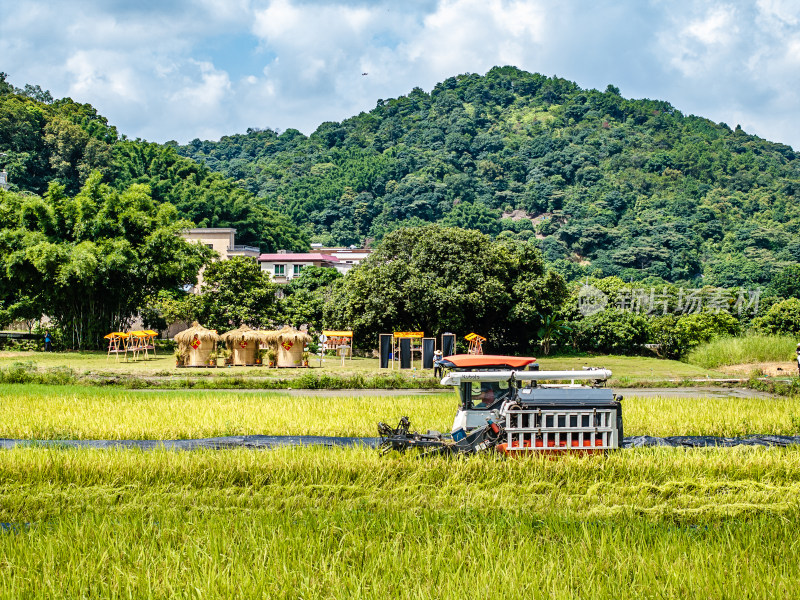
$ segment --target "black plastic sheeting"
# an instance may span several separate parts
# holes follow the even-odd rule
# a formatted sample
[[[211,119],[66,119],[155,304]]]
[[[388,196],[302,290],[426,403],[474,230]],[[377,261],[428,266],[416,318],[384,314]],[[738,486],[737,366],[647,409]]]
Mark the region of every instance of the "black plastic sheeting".
[[[662,437],[642,436],[626,437],[623,441],[623,448],[650,447],[687,447],[691,448],[706,447],[760,446],[788,446],[800,444],[800,436],[764,435],[759,435],[740,438],[734,438],[707,436],[680,436]]]
[[[283,436],[249,435],[251,436],[233,436],[184,440],[32,440],[0,439],[0,449],[9,449],[22,446],[29,446],[55,448],[90,448],[107,449],[122,448],[148,450],[158,449],[183,450],[211,449],[216,450],[238,448],[265,449],[289,446],[360,447],[375,448],[380,442],[380,438],[374,437]],[[623,448],[658,447],[685,447],[690,448],[709,447],[758,446],[790,446],[800,444],[800,436],[761,435],[741,438],[731,438],[707,436],[682,436],[662,437],[642,436],[626,437],[623,441]]]
[[[411,369],[412,355],[411,339],[407,338],[401,338],[399,342],[400,366],[401,369]]]
[[[249,435],[247,436],[232,436],[198,439],[176,440],[32,440],[0,439],[0,449],[10,449],[14,447],[25,446],[56,448],[86,448],[113,449],[117,448],[149,450],[159,449],[182,450],[212,449],[217,450],[239,448],[267,449],[285,446],[312,446],[345,447],[363,446],[376,448],[381,438],[309,436],[275,436]]]
[[[422,338],[422,369],[433,369],[435,346],[436,338]]]
[[[443,333],[441,338],[443,357],[451,356],[455,354],[455,344],[456,338],[455,334],[449,333]]]

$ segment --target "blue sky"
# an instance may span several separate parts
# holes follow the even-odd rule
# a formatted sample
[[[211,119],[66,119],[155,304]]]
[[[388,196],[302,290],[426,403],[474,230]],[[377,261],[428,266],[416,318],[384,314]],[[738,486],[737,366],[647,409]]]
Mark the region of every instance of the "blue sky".
[[[618,86],[625,97],[664,99],[686,114],[697,114],[800,149],[800,2],[793,0],[710,1],[658,0],[429,0],[361,2],[343,1],[255,0],[24,1],[0,0],[0,68],[14,85],[39,84],[54,95],[92,104],[126,135],[154,141],[208,139],[245,131],[248,127],[295,128],[309,134],[323,121],[338,121],[374,107],[377,100],[407,94],[415,85],[429,91],[438,81],[464,72],[484,73],[496,65],[510,65],[575,81],[582,87],[604,89],[609,83]]]

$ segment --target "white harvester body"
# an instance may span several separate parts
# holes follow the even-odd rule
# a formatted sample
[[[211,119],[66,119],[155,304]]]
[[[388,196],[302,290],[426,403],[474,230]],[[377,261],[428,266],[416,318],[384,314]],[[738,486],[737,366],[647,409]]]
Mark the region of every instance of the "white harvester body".
[[[493,421],[502,427],[501,439],[496,446],[499,450],[508,453],[542,450],[547,451],[602,451],[620,447],[622,439],[622,420],[619,400],[610,389],[600,386],[612,376],[611,371],[604,369],[590,369],[579,371],[530,371],[484,367],[480,370],[453,371],[441,380],[441,384],[455,387],[460,402],[451,433],[454,440],[461,440],[472,431]],[[591,382],[590,386],[575,382]]]

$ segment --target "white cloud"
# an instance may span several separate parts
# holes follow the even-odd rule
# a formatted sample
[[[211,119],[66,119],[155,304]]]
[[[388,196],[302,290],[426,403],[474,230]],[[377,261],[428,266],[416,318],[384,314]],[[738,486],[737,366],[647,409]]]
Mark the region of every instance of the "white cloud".
[[[189,78],[186,84],[170,95],[170,99],[193,109],[217,109],[231,90],[231,83],[227,72],[216,70],[211,63],[205,62],[195,63],[200,72],[201,82],[195,83],[195,78]]]
[[[736,41],[740,32],[735,8],[728,6],[714,6],[698,17],[665,32],[661,36],[661,45],[670,54],[670,64],[686,76],[691,77],[703,76],[715,70],[721,58],[729,58],[724,54]]]
[[[126,101],[143,101],[140,88],[136,81],[136,76],[133,70],[126,62],[123,56],[109,52],[97,52],[77,51],[66,60],[65,69],[72,75],[69,94],[78,97],[110,97],[115,96]]]
[[[13,84],[38,83],[55,94],[94,104],[123,134],[160,141],[215,137],[255,127],[297,128],[309,134],[323,120],[339,120],[373,107],[376,100],[408,93],[415,85],[427,89],[450,76],[466,72],[482,73],[494,66],[508,64],[602,88],[613,82],[624,94],[666,99],[683,111],[742,125],[750,132],[800,147],[800,125],[795,117],[800,79],[800,8],[796,0],[618,0],[613,3],[591,3],[579,0],[411,0],[402,4],[389,0],[142,0],[138,3],[73,0],[55,3],[26,0],[3,15],[12,25],[0,34],[0,52]]]
[[[800,20],[800,7],[795,0],[758,0],[756,4],[762,18],[766,18],[774,23],[776,22],[782,25],[796,26]]]
[[[718,6],[710,10],[702,19],[690,22],[686,29],[686,34],[690,37],[694,38],[706,45],[730,43],[738,32],[738,27],[736,21],[735,9],[732,7]]]
[[[437,74],[447,72],[452,75],[467,71],[472,72],[483,71],[497,63],[499,58],[506,64],[522,62],[525,45],[533,45],[540,41],[545,18],[544,13],[535,2],[505,2],[501,0],[443,0],[435,12],[425,17],[422,28],[413,34],[404,46],[407,58],[413,62],[423,63],[422,67]]]

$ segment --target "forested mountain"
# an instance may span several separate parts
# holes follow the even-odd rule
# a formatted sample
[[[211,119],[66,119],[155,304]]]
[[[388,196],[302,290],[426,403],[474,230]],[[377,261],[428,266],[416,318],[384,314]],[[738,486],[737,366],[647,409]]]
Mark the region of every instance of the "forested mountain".
[[[37,86],[26,85],[24,89],[17,89],[7,82],[5,74],[0,72],[0,156],[0,165],[8,171],[12,189],[43,195],[51,183],[63,184],[66,194],[77,194],[94,170],[99,172],[106,183],[121,192],[137,182],[150,187],[150,196],[158,203],[169,202],[177,208],[180,216],[190,220],[200,227],[237,227],[237,241],[243,244],[257,244],[267,251],[282,248],[305,249],[308,245],[308,235],[304,228],[295,227],[287,217],[266,207],[250,193],[202,164],[180,156],[174,147],[125,139],[89,104],[79,104],[67,98],[53,101],[51,95]]]
[[[651,277],[731,287],[764,283],[789,264],[800,262],[800,161],[793,149],[696,116],[686,116],[665,101],[625,99],[613,85],[603,92],[583,89],[570,81],[503,66],[481,76],[473,74],[449,78],[427,93],[417,88],[401,98],[378,101],[375,109],[338,123],[323,123],[309,138],[297,131],[252,130],[214,142],[195,140],[177,151],[235,180],[269,208],[289,216],[295,224],[307,227],[316,241],[344,244],[370,242],[401,226],[438,222],[477,229],[501,238],[537,238],[545,257],[572,279],[590,273],[641,280]]]
[[[148,185],[155,202],[169,202],[198,226],[234,226],[241,243],[259,244],[264,250],[307,248],[309,240],[341,244],[374,242],[398,227],[432,222],[478,229],[498,238],[536,239],[547,260],[570,278],[617,275],[627,281],[651,278],[730,287],[763,284],[800,258],[800,160],[792,149],[695,116],[686,116],[664,101],[624,99],[612,85],[603,92],[583,89],[569,81],[503,66],[481,76],[473,74],[449,78],[427,93],[417,88],[406,96],[378,102],[375,109],[338,123],[324,123],[308,138],[298,131],[253,130],[215,142],[195,140],[186,146],[154,144],[122,137],[93,107],[67,99],[55,100],[38,86],[12,87],[0,72],[0,152],[13,189],[43,194],[52,181],[63,185],[67,194],[76,194],[95,170],[119,192],[138,182]]]

